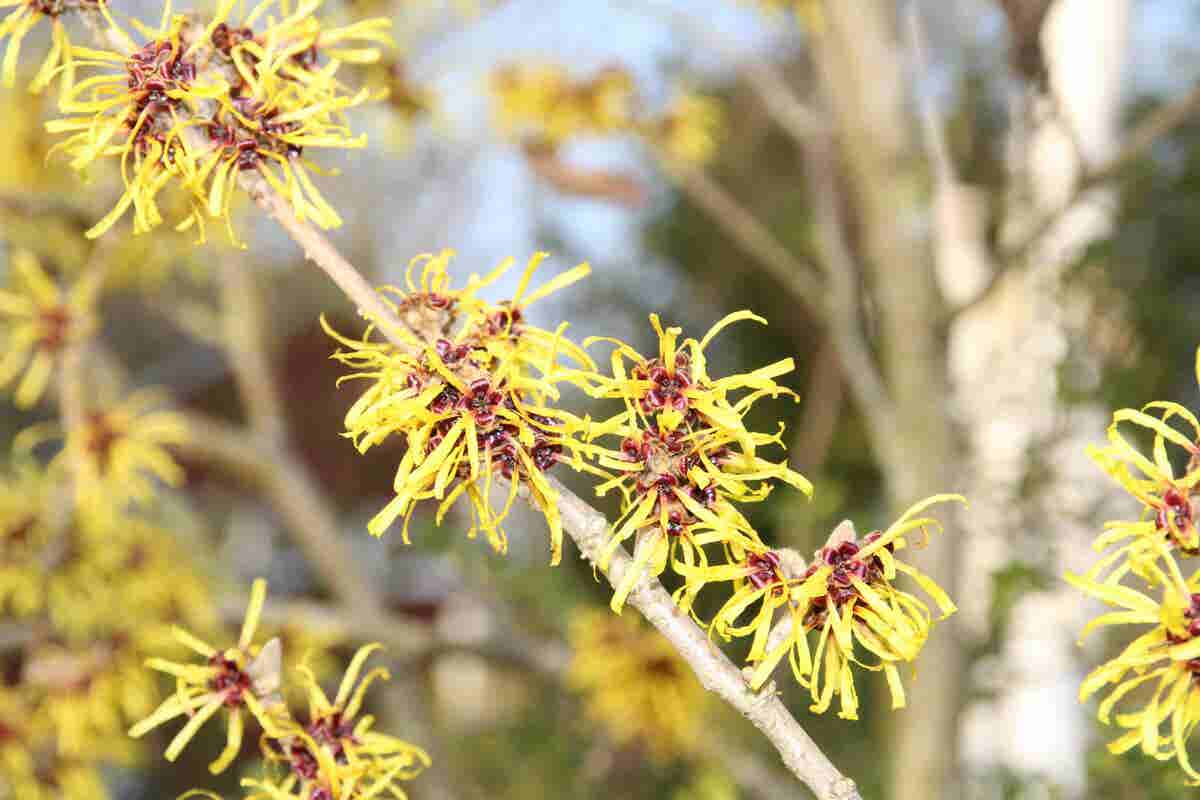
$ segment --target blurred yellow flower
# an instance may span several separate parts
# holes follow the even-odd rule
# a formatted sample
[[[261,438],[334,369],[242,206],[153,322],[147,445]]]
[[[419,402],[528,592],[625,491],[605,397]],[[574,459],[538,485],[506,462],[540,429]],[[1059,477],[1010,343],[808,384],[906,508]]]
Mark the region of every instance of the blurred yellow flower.
[[[584,135],[604,135],[631,129],[633,125],[632,105],[634,97],[632,77],[624,69],[613,67],[602,70],[589,80],[573,80],[565,68],[557,65],[528,63],[512,65],[496,71],[491,78],[490,87],[494,102],[496,122],[502,133],[520,140],[532,140],[553,147],[572,137]]]
[[[24,371],[13,398],[19,408],[28,408],[39,400],[51,380],[58,355],[69,344],[90,335],[95,328],[94,306],[100,285],[97,271],[87,273],[69,289],[64,290],[46,273],[33,255],[26,250],[12,252],[9,262],[12,279],[9,283],[12,288],[0,290],[0,325],[4,329],[6,354],[0,361],[0,386],[6,386]]]
[[[641,744],[658,760],[689,755],[704,736],[702,728],[708,697],[690,669],[665,638],[629,617],[615,617],[603,612],[584,612],[571,619],[569,639],[573,654],[568,673],[568,684],[585,696],[587,715],[606,729],[618,744]]]
[[[89,412],[79,428],[67,431],[64,450],[59,459],[71,458],[83,468],[77,480],[79,495],[84,503],[93,503],[99,508],[116,509],[127,503],[142,505],[150,503],[154,497],[156,480],[170,486],[180,486],[185,474],[167,448],[187,440],[186,422],[178,413],[158,408],[165,404],[165,394],[152,388],[135,392],[116,404]],[[20,435],[33,442],[44,433],[36,427]]]
[[[42,611],[46,603],[47,572],[44,560],[54,532],[46,515],[46,510],[54,499],[55,487],[35,464],[26,460],[17,460],[6,474],[0,475],[0,613],[20,618]]]
[[[650,120],[642,125],[643,136],[667,159],[693,164],[702,165],[712,160],[717,148],[723,123],[723,116],[720,104],[715,99],[690,92],[681,92],[663,115]]]

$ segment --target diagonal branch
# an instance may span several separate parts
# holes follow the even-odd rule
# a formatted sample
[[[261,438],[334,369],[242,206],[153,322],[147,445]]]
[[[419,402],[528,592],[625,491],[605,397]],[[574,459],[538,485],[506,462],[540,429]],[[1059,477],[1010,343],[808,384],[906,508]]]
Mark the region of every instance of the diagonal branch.
[[[854,782],[840,773],[798,723],[771,688],[757,694],[749,688],[740,670],[718,649],[688,615],[680,611],[656,577],[644,572],[627,599],[671,644],[692,669],[704,688],[716,694],[753,723],[775,746],[788,769],[809,787],[820,800],[862,800]],[[609,526],[606,517],[553,478],[548,479],[559,496],[558,507],[564,527],[584,556],[615,588],[632,566],[632,560],[625,548],[617,548],[604,569],[601,557],[606,548]]]
[[[823,319],[825,308],[825,291],[814,267],[798,258],[775,237],[773,233],[703,170],[692,166],[664,161],[663,168],[690,199],[708,214],[711,219],[749,255],[759,262],[766,272],[800,302],[818,319]]]
[[[225,464],[240,481],[261,491],[284,520],[310,565],[335,598],[352,613],[374,620],[380,612],[380,601],[347,545],[337,518],[309,473],[291,454],[258,436],[196,413],[185,414],[189,436],[179,447],[186,454],[202,461]]]
[[[658,579],[644,574],[627,600],[670,641],[692,668],[702,685],[722,698],[750,720],[774,744],[788,769],[809,787],[820,800],[862,800],[853,781],[843,776],[792,716],[781,700],[771,692],[755,693],[749,687],[737,667],[717,649],[689,616],[680,612]],[[385,332],[402,330],[403,323],[381,302],[373,289],[318,231],[298,221],[283,202],[268,194],[255,198],[286,227],[309,256],[321,266],[349,296]],[[632,563],[625,548],[618,548],[605,568],[599,567],[600,554],[607,540],[608,522],[604,515],[550,477],[551,485],[559,495],[558,506],[564,528],[590,562],[616,586]],[[274,485],[272,490],[305,493],[282,476],[283,486]],[[213,435],[194,436],[194,446],[211,447]],[[397,345],[408,346],[402,338],[394,334]],[[292,498],[298,504],[305,498]]]
[[[284,445],[286,441],[285,422],[282,405],[275,386],[274,373],[267,351],[266,329],[262,322],[262,307],[259,286],[244,259],[233,255],[221,259],[218,269],[221,303],[222,330],[221,343],[229,360],[231,371],[251,429],[266,440],[276,445]]]
[[[843,367],[843,373],[867,425],[876,448],[885,456],[897,457],[895,408],[877,366],[866,335],[861,310],[861,274],[845,234],[836,169],[837,161],[836,149],[831,137],[810,137],[802,149],[810,198],[815,220],[817,247],[829,277],[829,295],[827,303],[827,326]]]

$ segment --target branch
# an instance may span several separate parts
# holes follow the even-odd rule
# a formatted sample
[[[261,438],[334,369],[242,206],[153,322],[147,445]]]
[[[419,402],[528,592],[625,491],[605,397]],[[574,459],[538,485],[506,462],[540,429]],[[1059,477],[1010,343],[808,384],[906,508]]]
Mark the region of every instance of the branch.
[[[275,220],[302,249],[306,258],[310,259],[327,274],[344,294],[358,306],[360,313],[379,326],[380,332],[396,346],[407,348],[410,344],[398,333],[406,327],[382,298],[359,272],[340,253],[321,231],[305,221],[299,220],[286,200],[280,197],[261,175],[248,171],[241,174],[239,182],[259,207]]]
[[[858,266],[845,235],[836,170],[837,154],[833,141],[828,137],[810,137],[802,148],[807,180],[817,233],[817,247],[829,277],[829,297],[827,307],[827,326],[843,367],[842,373],[850,386],[877,449],[884,457],[894,457],[898,445],[895,440],[896,412],[865,333],[861,310],[861,279]]]
[[[275,388],[272,366],[266,350],[266,327],[262,324],[261,303],[259,288],[244,259],[235,255],[220,259],[218,272],[222,310],[222,345],[228,357],[237,388],[251,428],[259,436],[277,446],[284,446],[286,441],[283,407]]]
[[[992,274],[978,297],[958,310],[960,314],[985,302],[992,296],[1006,274],[1022,263],[1029,253],[1055,226],[1086,192],[1113,179],[1127,167],[1145,155],[1157,141],[1181,125],[1200,109],[1200,81],[1185,96],[1161,106],[1140,122],[1128,135],[1124,144],[1115,155],[1103,163],[1089,169],[1079,178],[1073,191],[1063,203],[1040,218],[1023,237],[1001,248],[998,258],[1000,265]]]
[[[825,290],[816,274],[817,270],[794,255],[760,222],[732,196],[701,169],[677,163],[663,161],[663,168],[690,199],[706,212],[710,218],[748,254],[760,263],[766,272],[819,319],[823,319]]]
[[[713,51],[732,61],[739,62],[740,74],[763,104],[770,117],[797,142],[801,143],[812,135],[829,132],[829,123],[825,116],[811,108],[798,98],[778,70],[770,62],[752,59],[747,60],[727,36],[717,29],[699,20],[695,16],[657,2],[640,1],[636,5],[631,1],[621,3],[636,11],[646,12],[680,29],[700,47]]]
[[[841,774],[795,720],[779,698],[770,693],[757,694],[750,690],[738,668],[715,647],[688,615],[680,613],[657,579],[645,574],[631,593],[628,603],[640,611],[674,646],[695,672],[701,683],[746,716],[776,746],[789,770],[811,788],[820,800],[862,800],[853,782]],[[384,333],[401,330],[404,324],[381,302],[374,290],[317,230],[296,220],[289,207],[269,191],[254,197],[293,237],[359,307],[370,312]],[[565,529],[587,559],[599,569],[598,558],[607,538],[608,522],[604,515],[562,486],[556,479],[548,478],[559,496],[558,506]],[[214,435],[221,431],[205,420],[196,420],[197,429],[190,446],[216,456],[231,448],[244,449],[244,438]],[[277,496],[283,509],[300,509],[309,499],[302,485],[286,479],[283,470],[276,470],[285,480],[272,480],[264,489]],[[617,549],[604,573],[615,586],[632,563],[624,548]],[[401,337],[389,338],[399,346],[408,346]],[[239,461],[248,461],[251,454],[243,453]]]
[[[758,694],[750,689],[741,672],[709,639],[688,614],[681,612],[658,580],[648,573],[644,573],[628,597],[627,604],[638,610],[675,648],[692,669],[703,687],[716,694],[750,720],[775,746],[788,769],[811,789],[820,800],[862,800],[854,782],[841,774],[799,724],[776,694],[768,689]],[[632,564],[632,559],[623,547],[616,549],[605,568],[601,566],[601,556],[608,541],[609,524],[605,516],[570,491],[553,477],[547,478],[559,497],[557,505],[564,529],[576,543],[584,557],[616,587]]]
[[[789,449],[794,470],[807,475],[820,470],[825,462],[840,419],[844,401],[844,380],[836,346],[828,335],[822,339],[815,352],[812,365],[805,386],[805,401],[796,434]]]
[[[202,461],[218,464],[241,481],[260,490],[285,521],[308,562],[331,593],[345,609],[372,624],[380,622],[381,607],[368,579],[345,542],[333,510],[325,504],[322,493],[306,469],[286,450],[265,440],[260,436],[197,413],[184,413],[189,435],[179,447],[186,454]]]

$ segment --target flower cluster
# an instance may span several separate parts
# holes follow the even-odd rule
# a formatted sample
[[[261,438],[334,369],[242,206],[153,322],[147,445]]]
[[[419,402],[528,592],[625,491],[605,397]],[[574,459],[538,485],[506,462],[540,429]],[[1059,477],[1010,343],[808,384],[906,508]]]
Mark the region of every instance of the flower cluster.
[[[481,530],[498,553],[507,551],[507,540],[502,524],[523,486],[550,526],[552,563],[561,559],[561,523],[556,505],[557,494],[543,473],[562,460],[581,466],[583,448],[576,435],[585,422],[548,404],[557,399],[563,371],[557,363],[561,354],[582,367],[592,364],[585,353],[562,336],[562,327],[553,332],[532,325],[525,319],[529,305],[587,275],[590,267],[581,264],[531,291],[530,280],[545,254],[530,259],[511,300],[494,305],[480,298],[477,293],[503,276],[513,265],[510,259],[485,276],[472,275],[463,289],[451,289],[446,271],[452,252],[421,256],[409,263],[406,288],[385,287],[383,295],[405,326],[393,333],[404,345],[380,340],[373,325],[357,340],[325,328],[342,346],[333,357],[357,371],[343,379],[371,382],[345,415],[346,434],[362,453],[395,434],[402,437],[406,448],[394,480],[395,498],[369,523],[369,531],[379,536],[399,518],[404,518],[403,535],[407,543],[409,521],[420,500],[435,499],[439,522],[459,497],[468,496],[472,512],[471,537]],[[510,481],[502,509],[494,510],[490,496],[494,482],[501,477]]]
[[[528,152],[539,154],[553,151],[569,139],[585,136],[602,136],[625,133],[639,136],[667,158],[703,164],[712,157],[721,120],[720,110],[713,99],[682,92],[664,112],[651,113],[639,102],[632,76],[622,68],[612,67],[600,71],[588,79],[574,80],[562,66],[543,64],[521,64],[502,68],[492,76],[491,87],[496,109],[496,124],[504,134],[521,142]]]
[[[283,700],[282,645],[278,638],[259,644],[254,640],[266,597],[266,582],[255,581],[240,635],[233,646],[221,650],[176,627],[174,637],[203,660],[198,664],[151,658],[146,666],[175,678],[176,690],[155,710],[131,728],[130,736],[137,738],[179,717],[187,718],[164,752],[167,760],[174,761],[207,721],[221,712],[226,719],[226,745],[209,770],[216,775],[226,770],[241,751],[248,715],[254,718],[263,730],[262,753],[266,763],[282,765],[282,770],[270,770],[262,779],[243,779],[242,785],[252,790],[250,797],[307,800],[359,800],[386,795],[403,800],[406,796],[400,784],[415,777],[431,762],[422,749],[396,738],[373,730],[373,717],[361,714],[366,691],[374,680],[389,678],[388,670],[377,667],[363,674],[365,663],[380,645],[364,645],[353,655],[333,701],[322,691],[312,670],[302,666],[298,671],[309,705],[306,719],[295,717]],[[186,796],[217,797],[208,792],[195,791]]]
[[[553,563],[560,561],[562,533],[555,490],[542,473],[557,462],[597,477],[596,494],[618,493],[622,504],[597,564],[603,570],[627,541],[633,544],[633,562],[616,585],[610,606],[618,614],[642,577],[672,571],[681,580],[673,598],[682,610],[692,612],[695,599],[709,584],[732,584],[733,594],[710,623],[711,632],[724,638],[752,636],[749,682],[758,690],[786,655],[798,682],[812,690],[815,711],[824,712],[840,694],[840,716],[858,718],[853,666],[885,673],[896,708],[905,703],[898,665],[914,661],[929,635],[935,617],[923,599],[894,585],[905,574],[930,597],[943,617],[956,610],[948,595],[926,575],[895,557],[898,551],[923,542],[941,524],[922,513],[933,504],[962,497],[940,494],[914,505],[893,525],[857,541],[852,531],[830,541],[807,569],[768,547],[739,507],[765,500],[778,482],[812,495],[811,483],[784,463],[763,456],[767,448],[782,447],[783,424],[772,434],[751,429],[745,419],[760,399],[795,395],[776,381],[794,369],[790,357],[748,372],[718,377],[709,373],[707,348],[722,329],[741,321],[766,322],[747,310],[728,314],[696,340],[650,316],[659,347],[648,356],[619,340],[595,336],[576,348],[562,334],[532,327],[523,319],[527,304],[586,275],[586,265],[567,271],[532,293],[526,292],[541,255],[530,261],[511,301],[494,306],[477,295],[511,266],[509,261],[482,278],[473,274],[462,289],[449,288],[448,254],[420,256],[409,265],[406,289],[382,289],[401,326],[382,342],[373,324],[358,341],[327,330],[344,347],[333,356],[358,371],[345,378],[371,381],[346,414],[346,433],[362,451],[401,433],[406,447],[394,482],[396,497],[368,525],[378,535],[403,515],[405,542],[411,518],[420,500],[437,499],[436,523],[463,493],[473,506],[472,535],[481,528],[500,552],[506,544],[500,525],[522,486],[550,524]],[[619,400],[623,410],[605,419],[579,418],[555,406],[563,381],[599,400]],[[494,513],[488,495],[497,475],[510,480],[504,509]],[[602,344],[613,345],[607,372],[600,372],[584,350]],[[624,730],[633,736],[638,725],[629,719]]]
[[[126,726],[154,707],[156,688],[142,666],[146,657],[164,650],[172,623],[207,629],[215,623],[207,585],[193,566],[195,559],[155,514],[99,513],[87,505],[72,510],[58,477],[27,459],[18,459],[0,479],[0,620],[31,634],[16,649],[6,653],[0,689],[0,797],[87,800],[108,798],[99,771],[106,764],[130,764],[139,752],[123,734]]]
[[[661,759],[689,755],[701,740],[704,711],[708,697],[686,664],[666,639],[629,617],[618,617],[598,612],[586,612],[572,619],[569,632],[572,657],[567,676],[568,684],[585,696],[587,715],[605,728],[618,744],[644,746],[654,758]]]
[[[838,527],[806,568],[786,562],[787,550],[750,554],[742,563],[726,566],[709,578],[733,581],[734,593],[714,617],[712,630],[724,638],[752,636],[748,660],[754,666],[748,682],[756,689],[762,686],[786,655],[797,682],[811,690],[813,712],[824,713],[839,696],[839,717],[857,720],[858,700],[852,668],[884,672],[895,709],[906,706],[898,665],[915,661],[930,633],[934,618],[925,600],[893,585],[899,574],[908,575],[933,601],[943,619],[957,609],[946,593],[928,576],[897,558],[895,553],[912,545],[921,546],[930,530],[941,530],[939,521],[921,514],[933,504],[963,499],[956,495],[936,495],[914,505],[886,530],[871,532],[860,540],[849,522]],[[909,541],[918,530],[921,539]],[[776,612],[783,617],[775,626]]]
[[[50,132],[71,134],[55,148],[70,156],[73,169],[84,170],[102,159],[119,159],[125,191],[113,209],[86,233],[98,237],[132,208],[135,234],[151,230],[165,221],[157,198],[169,185],[181,189],[187,205],[176,229],[202,228],[207,217],[223,219],[229,227],[231,198],[239,175],[257,174],[290,204],[296,216],[329,228],[339,226],[341,219],[317,189],[309,174],[317,169],[304,155],[309,148],[362,148],[366,137],[352,135],[344,112],[371,99],[369,91],[349,92],[336,74],[342,62],[369,63],[381,57],[378,45],[389,43],[387,20],[369,20],[328,30],[313,16],[320,2],[279,2],[279,19],[269,14],[276,0],[264,0],[236,22],[231,16],[237,2],[223,0],[213,18],[203,25],[185,16],[171,16],[169,5],[157,29],[135,24],[145,41],[141,44],[109,17],[108,37],[121,47],[119,52],[75,48],[73,67],[95,74],[63,88],[59,106],[66,116],[46,124]]]
[[[688,609],[710,570],[708,546],[719,547],[724,560],[734,562],[767,549],[735,504],[758,502],[768,497],[772,480],[781,480],[811,495],[811,483],[785,465],[761,458],[759,448],[781,444],[782,424],[773,435],[747,430],[743,419],[758,399],[792,394],[774,381],[794,368],[791,358],[748,372],[714,379],[708,372],[705,350],[714,337],[728,325],[741,320],[766,321],[744,310],[724,317],[700,339],[682,339],[679,327],[663,328],[656,314],[649,318],[659,339],[658,353],[648,358],[618,340],[596,338],[583,343],[609,342],[616,346],[611,356],[611,375],[584,376],[593,396],[620,399],[626,410],[592,427],[588,438],[615,442],[600,452],[598,465],[616,475],[596,488],[600,496],[615,488],[622,494],[621,514],[613,526],[606,559],[627,539],[635,539],[635,562],[614,594],[611,607],[619,612],[629,592],[646,569],[660,575],[669,565],[689,581],[680,592],[681,605]]]
[[[491,89],[496,105],[497,123],[504,134],[520,139],[534,139],[549,146],[556,146],[569,138],[585,135],[605,135],[627,130],[630,125],[634,89],[632,77],[621,68],[607,68],[588,80],[574,81],[563,67],[547,64],[520,64],[501,68],[491,77]]]
[[[1200,476],[1200,420],[1188,409],[1176,403],[1152,402],[1140,410],[1122,409],[1115,412],[1108,433],[1109,445],[1091,450],[1094,461],[1143,506],[1139,519],[1108,522],[1094,543],[1097,551],[1109,551],[1082,576],[1067,574],[1068,582],[1114,609],[1091,620],[1082,635],[1107,626],[1144,626],[1119,655],[1096,668],[1081,684],[1080,702],[1103,690],[1108,693],[1097,709],[1100,721],[1126,730],[1108,746],[1114,754],[1138,748],[1145,754],[1160,759],[1175,758],[1191,781],[1200,786],[1200,773],[1191,764],[1186,745],[1200,718],[1200,572],[1187,577],[1184,565],[1200,554],[1200,536],[1195,523]],[[1122,425],[1132,425],[1153,435],[1149,457],[1127,438]],[[1127,585],[1131,577],[1142,584],[1141,590]],[[1134,691],[1143,685],[1154,690],[1148,695]],[[1135,708],[1115,715],[1118,705]],[[1200,381],[1200,355],[1198,351],[1196,380]]]

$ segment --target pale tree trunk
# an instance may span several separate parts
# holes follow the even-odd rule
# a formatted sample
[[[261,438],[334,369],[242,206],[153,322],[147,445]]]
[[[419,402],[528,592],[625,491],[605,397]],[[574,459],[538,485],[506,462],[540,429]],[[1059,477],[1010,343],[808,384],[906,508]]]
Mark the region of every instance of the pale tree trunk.
[[[1097,406],[1062,407],[1057,377],[1070,349],[1074,367],[1096,373],[1098,366],[1078,338],[1078,320],[1086,314],[1086,299],[1063,290],[1063,272],[1091,244],[1111,231],[1113,195],[1101,187],[1076,198],[1079,179],[1116,152],[1129,0],[1055,0],[1044,19],[1039,36],[1048,79],[1045,90],[1032,90],[1017,103],[1008,148],[1011,179],[1001,248],[1025,240],[1052,215],[1062,215],[1031,248],[1021,248],[1019,267],[1006,275],[986,300],[966,310],[950,328],[950,359],[956,417],[967,435],[966,470],[973,523],[964,558],[963,573],[978,589],[963,596],[963,624],[979,634],[986,629],[991,598],[984,588],[992,571],[1019,557],[1057,574],[1088,560],[1088,541],[1096,530],[1091,511],[1103,500],[1105,485],[1088,463],[1083,447],[1102,438],[1106,414]],[[1080,674],[1074,641],[1089,609],[1065,587],[1027,595],[1013,611],[999,660],[987,672],[995,677],[996,699],[976,704],[967,713],[964,731],[966,758],[973,771],[1001,767],[1053,781],[1067,798],[1084,796],[1087,713],[1075,699]]]
[[[928,231],[929,207],[926,170],[908,103],[908,92],[896,4],[887,0],[825,0],[825,29],[814,46],[828,105],[834,114],[838,136],[861,232],[865,279],[871,291],[879,352],[893,416],[889,430],[873,429],[873,444],[885,476],[890,506],[897,511],[925,495],[956,489],[955,441],[949,421],[946,357],[938,326],[942,311]],[[961,700],[963,656],[951,621],[935,630],[921,657],[921,670],[909,693],[909,708],[895,714],[891,797],[900,800],[949,800],[960,797],[955,783],[958,715]],[[957,536],[938,536],[915,560],[956,595]]]

